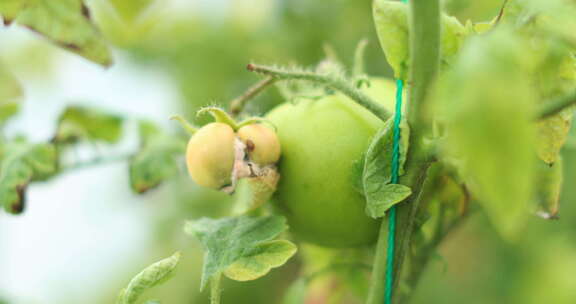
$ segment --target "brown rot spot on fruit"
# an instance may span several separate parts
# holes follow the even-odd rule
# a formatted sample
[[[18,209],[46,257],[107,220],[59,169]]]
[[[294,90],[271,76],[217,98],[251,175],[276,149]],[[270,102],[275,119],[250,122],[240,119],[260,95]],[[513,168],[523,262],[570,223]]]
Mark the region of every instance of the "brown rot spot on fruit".
[[[249,153],[250,152],[254,151],[255,147],[255,145],[252,140],[247,140],[246,143],[246,149]]]

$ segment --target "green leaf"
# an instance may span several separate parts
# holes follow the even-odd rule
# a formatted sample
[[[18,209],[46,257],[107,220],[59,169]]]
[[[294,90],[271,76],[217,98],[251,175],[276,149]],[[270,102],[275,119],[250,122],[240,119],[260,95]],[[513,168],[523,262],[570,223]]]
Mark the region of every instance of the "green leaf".
[[[307,280],[304,278],[299,278],[293,282],[290,286],[286,292],[283,299],[282,304],[305,304],[305,302],[307,291]]]
[[[119,304],[134,304],[142,294],[149,289],[163,283],[172,277],[175,269],[179,262],[181,256],[180,252],[177,252],[170,257],[157,262],[147,267],[130,281],[127,287],[121,291],[116,303]],[[157,303],[157,301],[152,301]]]
[[[215,275],[219,275],[233,264],[243,258],[246,253],[263,243],[271,240],[277,236],[286,229],[285,219],[280,216],[252,217],[250,216],[240,216],[220,219],[215,219],[203,218],[187,223],[185,227],[186,232],[196,236],[206,249],[201,284],[201,289],[203,289],[207,281]]]
[[[60,117],[54,141],[60,143],[74,143],[80,140],[97,141],[103,141],[109,143],[116,143],[120,138],[122,134],[122,123],[123,119],[119,116],[111,114],[92,108],[80,106],[69,106]]]
[[[373,6],[373,16],[380,43],[388,62],[393,69],[397,79],[407,80],[408,74],[410,54],[409,45],[410,47],[408,24],[408,4],[399,1],[379,0],[375,0]],[[441,47],[442,60],[445,64],[451,62],[460,49],[467,34],[467,30],[456,18],[442,14],[441,21],[442,34]]]
[[[162,303],[158,300],[148,300],[144,303],[147,304],[160,304]]]
[[[4,144],[2,151],[2,160],[0,164],[0,205],[3,205],[6,211],[10,213],[17,214],[23,212],[25,205],[25,192],[29,182],[43,180],[49,177],[55,173],[57,169],[57,154],[54,145],[50,144],[32,144],[20,139]]]
[[[179,169],[175,157],[176,156],[184,153],[185,149],[185,141],[178,137],[170,135],[162,131],[151,122],[141,121],[139,127],[140,131],[141,145],[141,150],[130,159],[130,178],[131,188],[137,193],[144,193],[149,190],[158,186],[165,180],[177,174]]]
[[[379,218],[385,216],[386,212],[394,205],[404,200],[409,197],[412,193],[411,188],[404,185],[398,184],[389,184],[380,188],[378,193],[371,195],[371,199],[367,199],[366,212],[370,217],[375,218]]]
[[[391,186],[391,170],[393,151],[393,129],[394,119],[391,117],[377,133],[370,144],[366,153],[364,164],[364,170],[362,175],[364,194],[366,196],[367,204],[366,211],[369,216],[378,217],[378,214],[386,212],[390,207],[406,198],[411,192],[409,188],[405,186]],[[403,176],[404,172],[403,166],[405,162],[409,144],[409,128],[407,123],[403,120],[400,125],[400,149],[399,174]]]
[[[505,27],[499,26],[498,30],[471,39],[451,71],[441,81],[438,89],[439,95],[435,98],[440,107],[437,115],[446,119],[446,139],[444,148],[448,155],[460,159],[460,171],[467,184],[502,234],[512,238],[522,226],[528,212],[527,204],[530,200],[534,171],[535,137],[536,131],[532,118],[535,108],[533,85],[527,79],[533,68],[532,54],[525,51],[529,42],[519,37]]]
[[[228,267],[223,273],[229,278],[238,281],[247,281],[257,279],[265,275],[273,268],[279,267],[286,263],[297,251],[297,247],[292,243],[286,240],[273,240],[258,245],[252,248],[239,259]]]
[[[9,118],[18,112],[23,93],[19,83],[10,72],[0,65],[0,125],[2,124]]]
[[[9,0],[7,3],[0,6],[0,12],[9,22],[14,21],[18,24],[26,27],[45,36],[57,45],[104,66],[109,66],[112,62],[110,51],[92,21],[88,7],[80,0],[60,0],[56,1],[50,0]]]

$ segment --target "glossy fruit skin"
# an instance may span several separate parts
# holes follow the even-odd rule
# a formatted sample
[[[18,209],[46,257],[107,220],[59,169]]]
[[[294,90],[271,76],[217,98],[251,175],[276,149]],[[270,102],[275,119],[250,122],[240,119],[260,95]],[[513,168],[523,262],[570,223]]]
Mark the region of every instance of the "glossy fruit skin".
[[[242,127],[238,130],[237,135],[247,147],[247,149],[250,160],[259,165],[263,166],[275,164],[279,160],[281,152],[281,146],[276,132],[270,127],[260,124],[251,124]]]
[[[384,122],[365,109],[343,95],[332,95],[316,100],[300,100],[296,104],[285,103],[272,110],[266,117],[276,126],[282,149],[282,157],[279,164],[281,177],[274,201],[278,210],[287,217],[290,229],[298,239],[326,247],[342,248],[369,245],[375,242],[380,222],[365,215],[365,198],[353,186],[353,164],[362,157],[369,144],[372,136]],[[384,82],[380,85],[389,86],[390,81],[379,80],[374,83]],[[394,92],[385,92],[393,96]]]
[[[186,154],[186,159],[188,170],[192,178],[198,185],[210,188],[219,189],[230,184],[234,162],[234,152],[235,134],[233,129],[227,124],[214,122],[206,125],[197,131],[188,142]]]

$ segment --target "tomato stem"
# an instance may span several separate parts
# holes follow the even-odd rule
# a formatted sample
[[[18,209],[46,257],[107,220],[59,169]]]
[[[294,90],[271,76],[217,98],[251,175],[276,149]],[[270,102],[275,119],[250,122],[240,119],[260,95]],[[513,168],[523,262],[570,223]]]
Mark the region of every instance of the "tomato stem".
[[[400,183],[408,186],[413,189],[413,194],[405,201],[397,205],[397,224],[396,228],[393,273],[394,280],[392,293],[393,297],[393,303],[398,303],[401,298],[398,288],[402,273],[403,262],[409,250],[417,213],[421,204],[421,193],[428,169],[432,161],[429,156],[428,147],[425,143],[425,139],[432,128],[429,107],[427,99],[431,85],[435,78],[439,67],[440,57],[440,7],[439,0],[417,1],[410,1],[410,48],[411,52],[409,86],[409,100],[406,111],[407,118],[412,131],[410,137],[411,147],[408,152],[406,164],[406,174],[400,178]],[[386,270],[385,264],[387,255],[387,245],[388,231],[386,223],[383,221],[376,249],[374,270],[367,304],[379,304],[383,302],[384,294],[384,284],[383,280]]]
[[[253,64],[252,64],[247,65],[247,70],[273,77],[277,80],[300,80],[309,81],[324,85],[333,89],[339,91],[364,107],[378,117],[384,121],[390,117],[390,113],[382,106],[371,98],[354,87],[349,80],[342,77],[338,77],[331,75],[325,75],[303,70],[287,69],[283,69]]]

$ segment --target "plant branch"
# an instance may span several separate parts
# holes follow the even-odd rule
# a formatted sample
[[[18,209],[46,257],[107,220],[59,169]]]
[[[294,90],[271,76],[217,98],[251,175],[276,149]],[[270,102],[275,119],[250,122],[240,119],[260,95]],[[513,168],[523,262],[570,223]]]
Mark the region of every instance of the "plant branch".
[[[246,102],[260,94],[260,93],[275,82],[275,80],[273,77],[269,76],[258,82],[248,89],[245,93],[231,101],[229,109],[230,109],[231,115],[235,117],[239,115],[242,111],[246,103]]]
[[[370,97],[358,90],[345,79],[328,75],[323,75],[307,71],[284,70],[275,68],[253,64],[249,64],[246,68],[250,71],[265,75],[270,76],[277,80],[302,80],[309,81],[324,85],[339,91],[367,109],[375,115],[384,121],[390,117],[390,113],[381,105]]]
[[[538,113],[537,119],[544,119],[554,115],[558,113],[567,108],[576,104],[576,92],[573,92],[570,94],[544,104]]]

